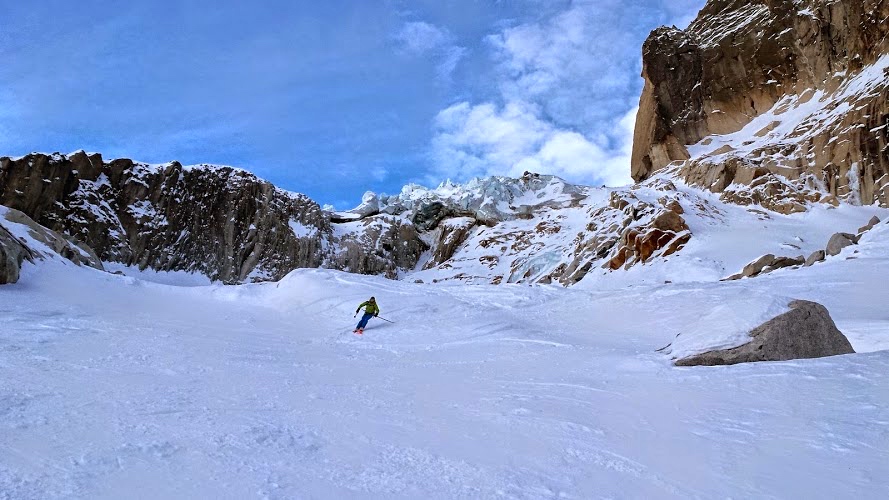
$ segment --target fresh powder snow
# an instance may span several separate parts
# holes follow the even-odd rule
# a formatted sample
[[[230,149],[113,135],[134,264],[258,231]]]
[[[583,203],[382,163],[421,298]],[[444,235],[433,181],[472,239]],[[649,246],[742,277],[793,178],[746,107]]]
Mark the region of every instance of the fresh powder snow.
[[[0,498],[775,498],[882,498],[889,493],[889,318],[885,303],[889,270],[889,224],[882,223],[840,254],[810,268],[780,270],[754,279],[719,283],[709,271],[692,273],[693,265],[711,266],[699,247],[681,258],[648,266],[647,274],[630,271],[592,277],[575,286],[424,284],[322,270],[296,270],[280,282],[229,286],[117,267],[129,277],[64,264],[61,258],[25,265],[20,282],[0,289]],[[743,342],[744,331],[784,310],[789,297],[824,303],[858,354],[820,359],[717,367],[675,368],[674,357]],[[373,319],[363,336],[352,335],[354,308],[373,294],[390,323]],[[799,226],[784,218],[766,223],[774,241],[795,241]],[[726,236],[702,226],[696,238],[726,250],[732,244]],[[644,281],[640,277],[683,272],[703,278],[676,283]],[[808,228],[840,217],[843,209],[809,214]]]

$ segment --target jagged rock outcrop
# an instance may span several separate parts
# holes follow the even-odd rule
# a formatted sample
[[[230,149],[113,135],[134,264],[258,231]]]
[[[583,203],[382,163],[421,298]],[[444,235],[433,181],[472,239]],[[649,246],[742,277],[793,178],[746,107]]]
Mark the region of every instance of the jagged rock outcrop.
[[[575,284],[593,271],[605,273],[651,262],[656,259],[668,257],[683,247],[693,237],[683,217],[686,207],[707,211],[706,202],[679,190],[667,180],[654,179],[636,187],[612,190],[572,186],[557,178],[529,173],[519,179],[490,178],[462,186],[446,185],[433,192],[410,192],[397,200],[397,204],[419,227],[435,227],[420,233],[430,246],[429,257],[422,270],[415,273],[427,281],[457,280],[469,283],[556,283],[567,285]]]
[[[747,362],[770,361],[779,361],[822,357],[855,353],[849,341],[838,329],[824,306],[810,301],[796,300],[789,304],[791,310],[764,323],[750,332],[751,341],[735,348],[712,351],[680,359],[674,363],[678,366],[699,366],[728,365]]]
[[[416,265],[427,246],[420,238],[415,226],[403,218],[387,215],[379,215],[337,227],[337,233],[335,254],[325,266],[361,274],[381,274],[392,279],[397,278],[399,269],[411,269]]]
[[[71,155],[32,154],[21,158],[0,158],[0,204],[19,210],[48,228],[89,244],[103,260],[159,270],[181,270],[203,273],[215,280],[234,282],[279,278],[298,267],[331,267],[361,272],[394,275],[396,268],[411,269],[416,263],[423,244],[416,233],[399,222],[384,230],[371,229],[365,247],[359,248],[358,240],[345,234],[341,246],[328,214],[307,196],[282,190],[248,172],[234,168],[205,165],[183,166],[177,162],[161,165],[147,165],[123,158],[105,162],[101,155],[78,152]],[[374,215],[372,210],[361,213],[365,217]]]
[[[124,159],[104,161],[100,155],[78,152],[71,155],[32,154],[18,159],[0,158],[0,204],[19,209],[53,230],[89,244],[102,260],[155,269],[199,272],[225,282],[276,279],[297,267],[324,267],[394,278],[414,270],[450,271],[441,278],[488,282],[558,282],[572,285],[592,269],[626,268],[674,253],[692,237],[682,217],[681,194],[669,181],[656,180],[643,187],[612,192],[609,204],[599,198],[609,190],[575,186],[553,176],[528,173],[517,179],[498,177],[474,180],[463,186],[447,183],[434,190],[409,185],[396,197],[366,193],[358,209],[330,214],[305,196],[281,190],[249,173],[229,167],[184,166],[176,162],[153,166]]]
[[[724,194],[725,201],[744,204],[756,203],[785,214],[803,210],[806,203],[820,201],[835,204],[839,200],[889,206],[889,25],[889,1],[879,0],[710,0],[688,29],[660,28],[651,33],[643,48],[644,88],[637,117],[631,173],[638,182],[677,161],[677,174],[690,183]]]
[[[656,254],[666,257],[681,249],[690,239],[691,233],[682,216],[684,210],[676,199],[664,198],[659,201],[659,206],[635,200],[631,201],[613,194],[609,207],[623,206],[625,211],[629,209],[628,215],[633,220],[625,220],[616,246],[617,250],[605,265],[612,270],[630,266],[638,262],[646,262]]]
[[[60,234],[38,224],[24,213],[7,207],[0,206],[0,284],[14,283],[18,281],[21,267],[24,261],[32,262],[57,256],[68,260],[79,266],[87,266],[104,271],[102,262],[90,247],[66,235]]]
[[[438,224],[436,230],[431,233],[429,240],[429,245],[432,250],[430,257],[424,266],[424,269],[430,269],[442,264],[453,257],[458,248],[466,241],[472,230],[478,223],[474,218],[468,217],[457,217],[450,218]]]

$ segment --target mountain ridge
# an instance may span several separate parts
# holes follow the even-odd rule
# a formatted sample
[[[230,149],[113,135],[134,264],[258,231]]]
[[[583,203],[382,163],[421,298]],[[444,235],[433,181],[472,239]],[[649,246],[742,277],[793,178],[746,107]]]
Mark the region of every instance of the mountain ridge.
[[[245,170],[225,166],[139,163],[126,158],[105,161],[99,153],[41,154],[0,158],[0,204],[21,211],[46,228],[88,244],[104,261],[163,271],[198,272],[225,283],[278,280],[294,268],[319,267],[404,279],[482,283],[577,283],[592,273],[607,273],[671,259],[725,213],[735,213],[739,224],[806,212],[817,206],[862,205],[889,208],[889,23],[889,0],[754,0],[710,0],[687,29],[661,28],[653,31],[643,47],[643,87],[631,166],[636,184],[621,188],[597,188],[575,185],[556,177],[529,172],[518,178],[491,177],[462,184],[444,183],[434,190],[411,184],[392,196],[366,192],[359,207],[342,212],[326,211],[307,196],[283,190]],[[736,271],[734,258],[720,270],[723,278]],[[863,222],[877,212],[862,213]]]

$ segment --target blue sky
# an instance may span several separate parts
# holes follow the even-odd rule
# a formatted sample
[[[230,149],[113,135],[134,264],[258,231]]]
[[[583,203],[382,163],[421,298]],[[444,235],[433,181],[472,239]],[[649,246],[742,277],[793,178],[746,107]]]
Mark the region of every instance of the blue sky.
[[[629,181],[630,133],[641,87],[641,45],[650,30],[662,24],[686,25],[703,5],[704,0],[490,1],[475,0],[443,1],[354,0],[234,2],[220,1],[0,1],[0,156],[83,149],[150,162],[216,163],[244,167],[286,189],[307,193],[319,202],[347,208],[358,203],[365,190],[394,193],[410,181],[432,186],[448,178],[460,182],[479,175],[516,175],[525,170],[554,173],[578,183],[619,185]]]

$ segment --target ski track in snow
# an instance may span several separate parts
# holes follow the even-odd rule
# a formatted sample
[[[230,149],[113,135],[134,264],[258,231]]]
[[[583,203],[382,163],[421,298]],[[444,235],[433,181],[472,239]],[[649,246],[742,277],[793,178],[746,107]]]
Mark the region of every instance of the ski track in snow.
[[[889,315],[885,308],[889,242],[884,227],[881,238],[866,236],[860,246],[814,267],[730,283],[701,282],[598,288],[597,283],[566,289],[550,286],[463,286],[415,284],[320,270],[298,270],[280,283],[234,286],[172,286],[49,262],[25,268],[21,282],[0,289],[0,499],[69,498],[882,498],[889,496],[889,350]],[[860,354],[831,358],[707,368],[674,368],[661,349],[719,305],[747,296],[771,295],[815,300],[825,304]],[[354,307],[374,294],[391,324],[374,319],[363,337],[352,335]]]

